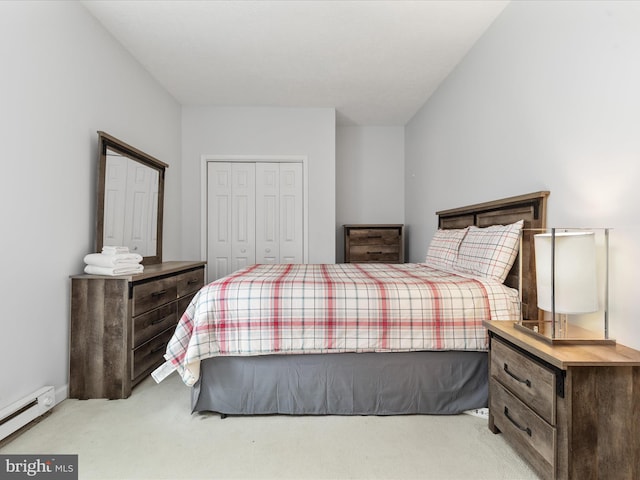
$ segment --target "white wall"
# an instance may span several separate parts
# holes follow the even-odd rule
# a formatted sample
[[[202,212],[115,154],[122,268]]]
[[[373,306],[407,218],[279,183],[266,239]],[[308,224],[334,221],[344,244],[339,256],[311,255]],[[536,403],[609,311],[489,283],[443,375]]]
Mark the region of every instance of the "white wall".
[[[620,343],[640,349],[640,304],[636,301],[640,268],[640,191],[637,187],[640,171],[640,2],[559,1],[555,2],[519,1],[509,5],[441,87],[406,127],[406,187],[405,216],[410,228],[410,260],[419,262],[425,257],[428,242],[436,228],[436,210],[546,189],[551,191],[548,207],[548,226],[612,227],[611,330]]]
[[[55,385],[59,398],[67,394],[70,276],[82,272],[82,257],[94,248],[97,147],[97,130],[103,130],[170,164],[166,184],[167,204],[165,230],[179,230],[180,181],[180,106],[112,38],[78,2],[0,2],[0,57],[2,61],[0,80],[0,144],[2,148],[2,173],[0,177],[0,216],[3,225],[0,254],[3,315],[0,320],[0,409],[43,385]],[[179,238],[169,233],[165,238],[165,252],[169,257],[179,251]]]
[[[308,259],[310,263],[335,263],[335,241],[334,237],[335,217],[335,110],[331,108],[204,107],[184,107],[182,113],[182,189],[183,193],[182,216],[182,256],[186,259],[201,259],[201,172],[203,155],[295,155],[306,156],[308,160],[309,190],[309,254]]]
[[[344,262],[344,237],[342,224],[385,223],[399,224],[404,223],[404,127],[341,126],[337,128],[336,139],[336,227],[337,261]]]

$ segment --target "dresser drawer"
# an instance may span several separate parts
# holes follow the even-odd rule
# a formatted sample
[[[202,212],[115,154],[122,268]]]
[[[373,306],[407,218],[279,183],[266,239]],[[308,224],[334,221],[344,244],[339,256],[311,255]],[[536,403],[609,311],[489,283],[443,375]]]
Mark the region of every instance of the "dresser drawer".
[[[491,344],[491,354],[490,375],[503,385],[550,424],[555,425],[556,418],[555,397],[556,376],[555,372],[547,368],[494,337]]]
[[[352,229],[349,234],[350,236],[350,242],[352,246],[357,245],[398,245],[400,236],[398,229]]]
[[[177,289],[176,276],[139,284],[133,287],[133,315],[136,316],[177,299]]]
[[[194,293],[204,286],[204,268],[199,268],[201,269],[194,270],[180,274],[176,276],[177,284],[177,296],[182,297],[189,294]]]
[[[165,351],[168,343],[173,335],[175,329],[168,329],[168,330],[152,339],[134,350],[133,353],[132,383],[138,383],[141,376],[151,371],[158,365],[163,363]]]
[[[188,307],[192,299],[194,298],[195,294],[191,294],[186,296],[179,299],[177,303],[178,306],[177,311],[178,315],[178,320],[181,320],[180,319]]]
[[[491,393],[490,397],[489,408],[493,415],[495,426],[515,445],[517,450],[543,473],[544,478],[553,478],[556,464],[556,454],[557,430],[534,412],[521,401],[513,395],[492,377],[490,388]]]
[[[133,337],[133,347],[135,348],[171,327],[176,325],[178,320],[178,302],[173,302],[138,316],[133,319],[133,326],[134,330]]]

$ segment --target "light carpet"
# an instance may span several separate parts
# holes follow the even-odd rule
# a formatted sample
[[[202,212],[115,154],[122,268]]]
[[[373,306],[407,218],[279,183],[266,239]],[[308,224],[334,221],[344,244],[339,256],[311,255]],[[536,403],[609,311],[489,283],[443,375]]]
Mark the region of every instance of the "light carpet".
[[[79,454],[79,479],[386,479],[538,479],[536,475],[505,441],[502,435],[494,435],[487,429],[487,420],[469,415],[439,416],[414,415],[385,417],[367,416],[269,416],[221,418],[213,414],[190,414],[190,391],[175,373],[159,385],[149,378],[135,388],[131,397],[125,400],[66,400],[57,405],[51,415],[1,448],[1,454]]]

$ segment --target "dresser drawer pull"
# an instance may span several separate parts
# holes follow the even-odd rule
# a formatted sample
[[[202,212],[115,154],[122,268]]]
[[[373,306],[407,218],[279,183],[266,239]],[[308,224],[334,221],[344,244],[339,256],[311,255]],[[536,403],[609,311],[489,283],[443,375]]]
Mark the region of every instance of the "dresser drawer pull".
[[[526,386],[530,388],[531,386],[531,381],[528,379],[524,380],[520,378],[511,372],[509,371],[507,363],[504,363],[504,371],[510,376],[520,383],[522,383],[526,385]]]
[[[150,351],[150,354],[153,354],[165,349],[167,344],[165,343],[162,344],[155,348]]]
[[[384,252],[380,251],[367,251],[367,254],[381,254]]]
[[[524,428],[519,425],[509,414],[509,410],[505,405],[504,410],[504,414],[505,416],[515,427],[524,432],[529,436],[531,436],[532,432],[530,428],[528,427]]]
[[[192,279],[188,281],[187,284],[188,285],[190,286],[191,285],[198,283],[199,280],[197,279]]]
[[[156,319],[151,322],[151,325],[156,325],[161,323],[165,321],[166,319],[165,317],[161,317]]]
[[[158,297],[163,295],[168,292],[166,291],[168,290],[163,290],[155,292],[151,293],[152,297]]]

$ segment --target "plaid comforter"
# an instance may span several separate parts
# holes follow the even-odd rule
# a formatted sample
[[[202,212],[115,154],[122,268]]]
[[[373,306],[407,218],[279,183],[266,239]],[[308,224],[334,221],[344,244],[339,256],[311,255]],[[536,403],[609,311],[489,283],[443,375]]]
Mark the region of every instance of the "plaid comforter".
[[[185,383],[192,385],[199,378],[199,361],[212,356],[315,353],[416,351],[421,350],[487,350],[488,344],[487,333],[481,322],[485,319],[503,320],[519,317],[518,293],[497,282],[464,277],[419,264],[280,264],[251,266],[207,285],[198,292],[183,315],[167,348],[165,358],[181,375]]]

